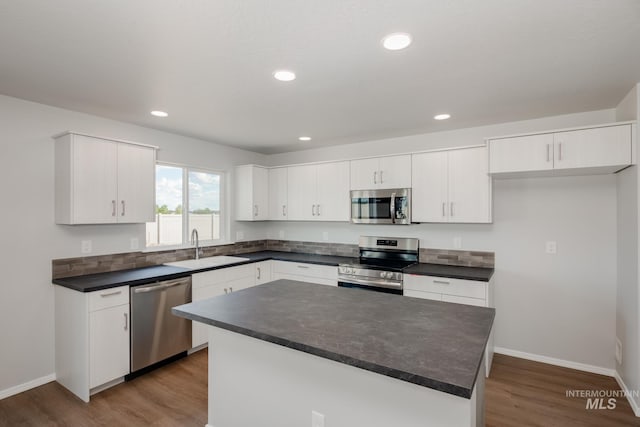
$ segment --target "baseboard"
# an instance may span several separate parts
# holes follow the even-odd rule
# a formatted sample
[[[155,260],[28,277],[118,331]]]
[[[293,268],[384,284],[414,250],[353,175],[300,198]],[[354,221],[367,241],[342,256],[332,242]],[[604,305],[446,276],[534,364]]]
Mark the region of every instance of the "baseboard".
[[[14,386],[4,390],[0,390],[0,400],[4,399],[11,396],[15,395],[33,388],[43,385],[52,381],[55,381],[56,377],[55,373],[54,373],[35,379],[25,383]]]
[[[499,347],[495,347],[493,352],[501,354],[548,364],[569,368],[592,373],[613,377],[615,377],[615,370],[607,368],[576,362],[540,355],[525,352]]]
[[[616,370],[614,376],[620,387],[624,391],[628,401],[636,417],[640,417],[640,407],[634,398],[632,394],[617,371]]]

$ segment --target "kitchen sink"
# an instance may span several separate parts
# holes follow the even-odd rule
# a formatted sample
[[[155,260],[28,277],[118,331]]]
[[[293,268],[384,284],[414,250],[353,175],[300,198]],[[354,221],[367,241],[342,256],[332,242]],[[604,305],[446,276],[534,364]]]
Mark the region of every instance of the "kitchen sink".
[[[248,260],[248,258],[229,256],[215,256],[203,258],[166,263],[163,265],[193,269],[201,269],[231,264],[246,261]]]

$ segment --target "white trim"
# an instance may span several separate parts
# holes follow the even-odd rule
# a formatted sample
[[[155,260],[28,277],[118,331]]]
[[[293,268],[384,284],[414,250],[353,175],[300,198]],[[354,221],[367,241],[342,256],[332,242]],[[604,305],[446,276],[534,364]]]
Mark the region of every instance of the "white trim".
[[[80,132],[72,131],[65,131],[55,135],[51,137],[54,139],[64,136],[69,135],[76,135],[106,140],[116,142],[152,148],[156,150],[160,150],[158,146],[147,144],[126,140],[118,139],[110,137],[99,136]]]
[[[54,373],[14,386],[0,391],[0,400],[4,399],[9,397],[40,386],[56,380],[56,375]]]
[[[490,137],[483,138],[487,141],[492,140],[510,138],[516,137],[536,135],[549,134],[561,132],[590,129],[599,128],[618,126],[627,125],[631,124],[632,125],[636,124],[635,119],[630,121],[625,121],[608,123],[596,125],[588,125],[576,127],[558,129],[524,133],[507,135]]]
[[[620,387],[625,393],[632,409],[636,417],[640,417],[640,407],[630,392],[628,388],[624,382],[622,378],[616,370],[614,376]]]
[[[607,376],[614,377],[615,373],[614,369],[602,367],[561,359],[540,355],[525,352],[499,347],[494,347],[494,353],[497,353],[515,357],[568,368]]]

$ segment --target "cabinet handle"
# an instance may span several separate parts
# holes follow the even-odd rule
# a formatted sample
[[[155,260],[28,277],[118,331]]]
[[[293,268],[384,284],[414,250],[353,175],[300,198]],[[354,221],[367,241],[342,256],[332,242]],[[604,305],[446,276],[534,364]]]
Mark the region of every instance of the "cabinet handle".
[[[381,171],[379,172],[380,176],[380,184],[383,184],[383,171]]]
[[[261,278],[261,271],[260,267],[257,267],[257,279],[260,280]]]
[[[228,293],[228,289],[226,288],[224,288],[225,295],[226,294]]]
[[[451,283],[447,281],[435,280],[432,282],[434,283],[448,285]]]
[[[442,216],[443,218],[446,217],[446,204],[444,201],[442,204]]]
[[[112,216],[116,216],[116,200],[112,200]]]
[[[258,214],[258,205],[254,205],[254,216],[256,216],[257,218]]]
[[[282,205],[282,213],[283,217],[286,216],[286,205]]]
[[[125,331],[128,330],[128,314],[126,313],[124,313],[124,329]]]
[[[297,268],[305,269],[309,269],[311,267],[302,265],[297,265]]]
[[[125,202],[123,199],[121,202],[122,207],[121,216],[125,216]]]
[[[450,205],[450,216],[453,217],[454,215],[454,202],[451,202]]]
[[[316,215],[318,216],[322,215],[320,213],[320,205],[318,205],[320,204],[316,205]]]
[[[100,294],[101,297],[106,297],[120,294],[123,292],[120,290],[117,291],[105,293]]]
[[[550,160],[550,144],[546,144],[546,161],[549,162]]]
[[[374,184],[377,184],[377,171],[374,171]]]
[[[231,286],[229,289],[230,294],[232,291],[233,293],[233,289]]]
[[[312,205],[312,216],[315,216],[315,205]]]
[[[560,142],[558,148],[558,154],[559,158],[557,159],[560,161],[562,161],[562,142]]]

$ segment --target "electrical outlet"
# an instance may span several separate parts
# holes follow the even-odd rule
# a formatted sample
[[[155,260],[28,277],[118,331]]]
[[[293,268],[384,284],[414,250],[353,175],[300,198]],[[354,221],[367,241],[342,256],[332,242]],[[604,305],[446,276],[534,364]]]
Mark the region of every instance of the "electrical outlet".
[[[139,247],[139,239],[137,238],[131,238],[130,241],[130,249],[133,250],[137,250]]]
[[[236,240],[239,241],[243,240],[244,238],[244,232],[242,231],[237,231],[236,234]]]
[[[314,427],[325,427],[325,421],[324,414],[322,414],[318,412],[312,410],[312,422],[311,426]]]
[[[546,253],[549,254],[556,254],[557,252],[557,242],[555,241],[547,241],[546,244]]]
[[[622,344],[620,340],[621,339],[616,338],[615,352],[615,356],[616,360],[619,365],[622,365]]]
[[[461,249],[462,247],[462,241],[461,237],[454,237],[453,241],[454,249]]]
[[[279,230],[279,239],[281,240],[285,238],[285,231],[283,230]]]
[[[86,254],[91,253],[92,251],[92,241],[90,240],[82,240],[81,243],[81,253]]]
[[[329,233],[326,231],[325,230],[322,234],[323,238],[324,241],[328,241],[329,239]]]

